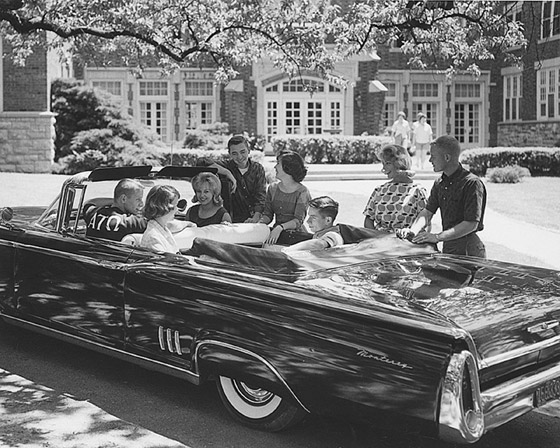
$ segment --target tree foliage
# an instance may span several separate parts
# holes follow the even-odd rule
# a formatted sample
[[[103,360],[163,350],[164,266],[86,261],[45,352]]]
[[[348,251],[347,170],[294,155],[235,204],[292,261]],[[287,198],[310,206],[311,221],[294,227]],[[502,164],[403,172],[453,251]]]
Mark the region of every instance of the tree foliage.
[[[0,0],[0,21],[3,33],[16,50],[13,54],[23,61],[45,30],[50,37],[44,44],[57,48],[64,48],[92,63],[107,64],[103,57],[118,51],[129,66],[141,67],[146,57],[154,58],[164,70],[172,70],[183,64],[198,65],[210,62],[216,66],[218,80],[224,81],[236,75],[235,67],[252,63],[263,57],[271,58],[279,69],[295,77],[304,69],[312,70],[326,77],[332,76],[335,63],[351,56],[370,52],[382,44],[398,43],[409,57],[413,67],[429,68],[444,67],[450,71],[465,70],[476,71],[480,62],[524,44],[523,33],[516,22],[508,21],[499,2],[486,1],[378,0],[338,1],[322,0]]]
[[[84,85],[80,81],[66,80],[56,80],[52,86],[52,111],[58,115],[55,126],[56,135],[55,144],[55,158],[59,163],[58,171],[69,174],[102,166],[120,166],[146,164],[158,165],[160,161],[160,152],[166,148],[158,134],[145,127],[134,124],[132,117],[122,110],[120,103],[112,96],[100,90]]]

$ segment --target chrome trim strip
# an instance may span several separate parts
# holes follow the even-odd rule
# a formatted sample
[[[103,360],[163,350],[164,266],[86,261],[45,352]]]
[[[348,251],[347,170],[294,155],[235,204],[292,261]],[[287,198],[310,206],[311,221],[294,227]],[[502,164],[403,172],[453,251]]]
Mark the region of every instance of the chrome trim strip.
[[[174,352],[173,348],[172,339],[172,331],[169,327],[166,331],[166,339],[168,351],[172,353]]]
[[[164,329],[162,326],[158,326],[158,337],[160,349],[163,351],[165,350],[164,333]]]
[[[557,335],[549,339],[535,343],[531,345],[518,348],[503,354],[492,356],[482,360],[481,367],[486,368],[509,361],[513,359],[522,357],[527,355],[550,347],[555,345],[560,344],[560,335]]]
[[[182,355],[182,352],[180,342],[180,336],[179,331],[175,330],[174,335],[175,348],[176,352],[178,355]]]
[[[280,381],[296,401],[306,412],[311,413],[303,404],[275,367],[271,363],[261,356],[249,350],[227,343],[209,339],[198,342],[194,351],[193,364],[194,362],[194,370],[198,375],[198,357],[199,359],[198,350],[204,345],[215,345],[223,347],[243,353],[255,358],[266,366]]]
[[[483,414],[479,380],[474,357],[469,351],[464,351],[453,354],[449,363],[443,383],[442,392],[440,400],[439,421],[439,435],[443,440],[455,443],[476,442],[484,433],[485,428]],[[470,377],[470,385],[472,396],[472,410],[464,411],[463,380],[466,368]]]
[[[536,389],[548,381],[560,378],[560,361],[554,364],[511,380],[486,391],[482,395],[486,431],[490,430],[516,418],[534,409],[533,395]]]
[[[89,340],[79,336],[73,335],[42,325],[31,322],[12,316],[0,313],[1,318],[16,326],[25,328],[55,337],[81,346],[85,346],[99,352],[108,354],[114,356],[121,355],[125,358],[131,358],[135,362],[141,362],[147,364],[156,366],[182,379],[186,374],[188,380],[196,385],[200,384],[200,376],[195,372],[175,366],[156,360],[116,348],[104,345],[100,343]]]

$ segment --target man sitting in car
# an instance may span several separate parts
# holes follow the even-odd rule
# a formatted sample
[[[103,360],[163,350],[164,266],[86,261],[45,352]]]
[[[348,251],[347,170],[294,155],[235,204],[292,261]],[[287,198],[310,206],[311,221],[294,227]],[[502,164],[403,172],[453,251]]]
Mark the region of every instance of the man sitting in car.
[[[86,232],[87,236],[107,239],[117,241],[121,241],[124,236],[134,233],[142,233],[146,230],[147,220],[142,216],[143,202],[143,192],[144,188],[141,183],[133,179],[123,179],[119,181],[114,190],[114,195],[112,204],[98,208],[89,220]],[[88,210],[85,210],[86,217]]]

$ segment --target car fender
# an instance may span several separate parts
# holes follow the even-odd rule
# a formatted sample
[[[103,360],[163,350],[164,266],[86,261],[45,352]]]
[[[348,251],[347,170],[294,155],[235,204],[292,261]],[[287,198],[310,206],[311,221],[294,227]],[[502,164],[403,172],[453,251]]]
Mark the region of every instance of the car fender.
[[[224,376],[237,379],[265,389],[296,403],[309,413],[309,411],[273,364],[262,356],[247,349],[230,343],[212,339],[204,339],[196,342],[196,346],[193,352],[193,363],[195,371],[202,381]]]

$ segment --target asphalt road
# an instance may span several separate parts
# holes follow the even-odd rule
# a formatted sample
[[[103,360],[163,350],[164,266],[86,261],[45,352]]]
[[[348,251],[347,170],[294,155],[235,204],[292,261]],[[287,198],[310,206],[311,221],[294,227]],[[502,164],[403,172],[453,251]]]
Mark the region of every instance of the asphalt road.
[[[186,382],[142,369],[109,357],[22,330],[10,328],[1,332],[0,343],[1,367],[33,381],[80,400],[86,400],[120,419],[140,426],[193,448],[217,447],[222,448],[286,448],[450,448],[455,446],[403,431],[397,432],[371,425],[350,423],[346,421],[311,416],[299,426],[280,433],[268,433],[251,430],[238,425],[227,415],[212,384],[196,387]],[[483,437],[473,448],[557,448],[560,444],[560,426],[557,418],[533,412],[495,430]]]

